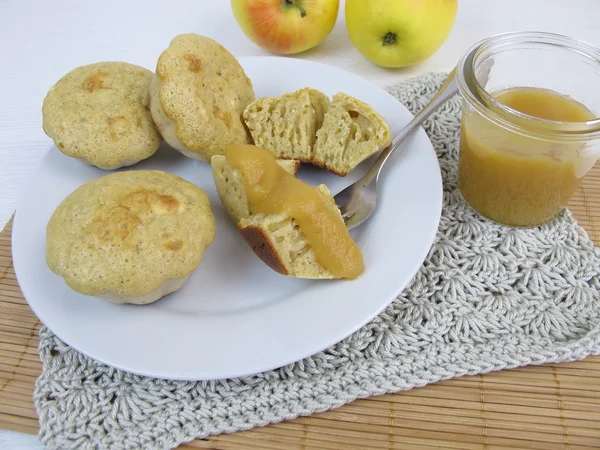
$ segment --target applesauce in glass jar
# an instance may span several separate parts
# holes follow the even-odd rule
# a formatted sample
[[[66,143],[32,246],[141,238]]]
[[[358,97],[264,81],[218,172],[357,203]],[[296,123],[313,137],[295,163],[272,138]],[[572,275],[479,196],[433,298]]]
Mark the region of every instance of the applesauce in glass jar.
[[[547,33],[509,33],[487,39],[472,47],[458,63],[457,80],[463,99],[463,105],[459,160],[459,189],[466,202],[480,214],[496,222],[510,226],[527,227],[540,225],[557,216],[565,207],[585,175],[600,156],[600,84],[600,49],[566,37]]]

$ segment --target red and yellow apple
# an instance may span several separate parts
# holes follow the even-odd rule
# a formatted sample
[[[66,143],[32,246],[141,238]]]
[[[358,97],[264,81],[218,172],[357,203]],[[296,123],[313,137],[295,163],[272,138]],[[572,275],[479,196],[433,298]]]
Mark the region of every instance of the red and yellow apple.
[[[302,52],[316,46],[324,40],[332,30],[337,18],[339,6],[339,0],[231,0],[232,10],[239,25],[248,38],[261,47],[274,53],[283,54],[293,54]]]
[[[448,37],[456,18],[458,0],[346,0],[345,12],[347,31],[352,42],[362,55],[375,64],[385,67],[394,68],[408,66],[424,60],[437,51]]]

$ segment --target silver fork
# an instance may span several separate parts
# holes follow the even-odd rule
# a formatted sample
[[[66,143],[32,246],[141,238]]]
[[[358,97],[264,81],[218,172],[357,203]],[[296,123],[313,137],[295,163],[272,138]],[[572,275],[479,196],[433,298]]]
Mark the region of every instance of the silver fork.
[[[337,194],[334,199],[339,208],[348,229],[354,228],[365,222],[374,212],[377,202],[377,184],[382,168],[389,157],[413,131],[439,107],[457,93],[458,89],[455,77],[455,69],[449,75],[440,89],[433,98],[394,139],[391,145],[384,149],[366,174],[360,179]]]

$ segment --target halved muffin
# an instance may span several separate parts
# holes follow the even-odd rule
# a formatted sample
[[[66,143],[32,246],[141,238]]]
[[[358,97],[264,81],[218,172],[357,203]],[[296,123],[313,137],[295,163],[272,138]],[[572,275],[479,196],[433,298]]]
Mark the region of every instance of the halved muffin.
[[[282,274],[300,278],[323,279],[354,278],[363,271],[362,253],[350,237],[340,212],[327,187],[322,184],[314,188],[294,178],[295,169],[288,167],[266,150],[249,146],[238,146],[239,155],[244,155],[246,151],[258,155],[258,159],[243,164],[247,172],[233,165],[226,155],[212,156],[211,163],[216,187],[220,198],[232,220],[255,254],[272,269]],[[260,181],[256,184],[248,178],[259,177]]]
[[[333,279],[340,278],[330,272],[319,263],[315,254],[308,243],[305,235],[294,219],[286,214],[255,214],[241,219],[238,223],[239,231],[258,257],[275,271],[292,277],[314,279]],[[326,185],[321,185],[316,187],[322,199],[339,218],[343,224],[341,215]]]
[[[340,176],[344,176],[354,170],[356,166],[391,143],[391,133],[385,120],[369,105],[349,95],[342,93],[335,94],[332,101],[324,94],[314,89],[306,88],[277,97],[268,97],[255,100],[245,109],[243,117],[256,145],[269,150],[279,158],[299,161],[316,165]]]
[[[248,202],[241,173],[230,165],[224,155],[215,155],[211,159],[212,172],[218,194],[230,217],[236,224],[243,218],[248,218],[250,215],[250,206]],[[278,164],[285,170],[295,176],[300,163],[298,160],[277,160]]]

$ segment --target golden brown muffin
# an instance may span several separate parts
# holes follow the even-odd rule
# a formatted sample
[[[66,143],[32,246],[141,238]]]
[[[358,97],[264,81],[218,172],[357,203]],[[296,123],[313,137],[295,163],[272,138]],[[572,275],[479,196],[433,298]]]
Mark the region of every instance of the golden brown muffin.
[[[46,258],[49,268],[64,279],[73,290],[82,294],[102,297],[116,303],[146,304],[154,301],[180,288],[201,261],[206,247],[212,243],[215,235],[215,222],[207,195],[195,185],[177,176],[162,171],[140,170],[114,173],[86,182],[69,195],[55,210],[47,226],[46,243]]]
[[[183,34],[174,38],[167,49],[160,55],[151,87],[151,114],[163,137],[171,146],[187,156],[209,162],[212,155],[223,154],[226,145],[249,143],[250,138],[242,119],[242,114],[247,105],[255,99],[252,84],[237,60],[222,46],[210,38],[194,34]]]
[[[149,109],[149,88],[152,78],[152,72],[142,67],[122,62],[101,62],[76,68],[61,78],[50,90],[44,100],[42,108],[43,128],[46,134],[54,140],[56,146],[65,154],[105,170],[110,170],[134,164],[153,155],[160,145],[161,137],[153,122]]]

